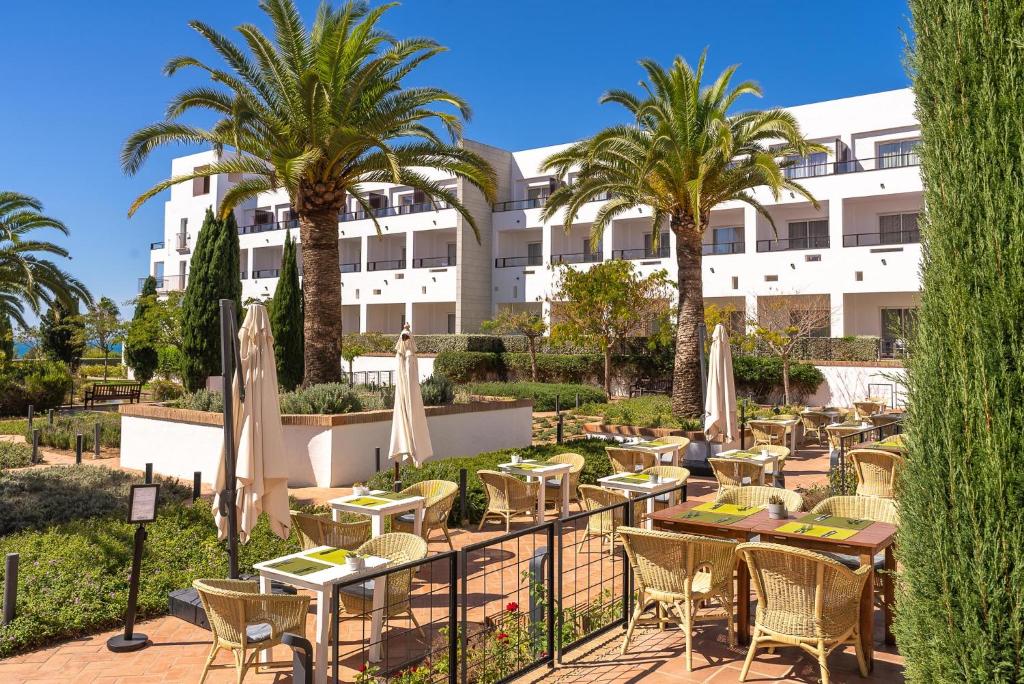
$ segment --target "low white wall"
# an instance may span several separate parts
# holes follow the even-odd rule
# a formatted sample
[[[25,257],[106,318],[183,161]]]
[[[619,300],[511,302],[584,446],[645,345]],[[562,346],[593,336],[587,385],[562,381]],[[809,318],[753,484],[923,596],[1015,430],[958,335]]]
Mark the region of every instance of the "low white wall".
[[[870,395],[885,396],[891,405],[904,408],[906,399],[905,369],[901,367],[890,367],[847,365],[818,365],[817,368],[823,373],[825,380],[814,395],[804,398],[804,403],[811,405],[851,406],[854,401],[858,401]],[[895,402],[889,396],[895,393]]]
[[[396,371],[397,365],[394,355],[382,356],[367,356],[359,356],[354,360],[352,369],[355,373],[366,371]],[[417,354],[419,374],[421,383],[433,373],[435,355],[428,356]],[[342,360],[343,371],[348,371],[348,364]]]
[[[337,487],[368,479],[376,472],[375,448],[381,449],[381,467],[387,467],[391,427],[391,410],[334,416],[283,416],[284,434],[289,470],[289,486]],[[191,480],[195,471],[201,472],[203,482],[212,484],[219,462],[223,438],[219,415],[147,405],[122,406],[121,464],[127,467],[142,470],[146,463],[153,463],[155,473]],[[427,417],[435,459],[476,454],[484,451],[529,446],[532,438],[532,402],[511,400],[427,408]]]

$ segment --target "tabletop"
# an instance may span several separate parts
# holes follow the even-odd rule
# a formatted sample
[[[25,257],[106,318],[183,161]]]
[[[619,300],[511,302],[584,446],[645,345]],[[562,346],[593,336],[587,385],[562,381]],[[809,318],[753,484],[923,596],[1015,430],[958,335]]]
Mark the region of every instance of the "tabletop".
[[[608,487],[637,492],[657,492],[663,489],[670,489],[681,484],[677,478],[667,478],[663,477],[657,482],[651,481],[646,474],[636,473],[619,473],[597,479],[599,483]]]
[[[381,490],[374,490],[365,495],[352,494],[333,499],[328,502],[332,508],[341,509],[351,512],[357,512],[371,515],[384,514],[420,505],[425,501],[424,497],[417,495],[407,495]]]
[[[505,463],[498,466],[501,470],[526,477],[533,476],[556,474],[563,472],[568,472],[571,468],[571,464],[553,463],[548,463],[529,461],[525,461],[518,463]]]
[[[253,564],[254,569],[260,574],[288,583],[294,583],[303,586],[327,587],[368,573],[388,563],[388,559],[374,556],[366,556],[364,568],[357,570],[345,566],[344,558],[351,552],[327,546],[319,546],[314,548],[290,554],[266,561]]]
[[[725,512],[718,516],[697,515],[692,517],[686,517],[701,505],[710,508],[715,502],[688,501],[656,511],[650,517],[654,522],[666,524],[670,526],[681,526],[693,531],[711,536],[722,536],[745,539],[756,534],[753,529],[769,520],[766,508],[755,507],[755,511],[740,518]]]
[[[767,455],[763,455],[760,451],[754,450],[742,450],[735,449],[721,452],[713,456],[717,459],[736,460],[747,462],[752,461],[765,463],[778,460],[778,456],[767,451]]]

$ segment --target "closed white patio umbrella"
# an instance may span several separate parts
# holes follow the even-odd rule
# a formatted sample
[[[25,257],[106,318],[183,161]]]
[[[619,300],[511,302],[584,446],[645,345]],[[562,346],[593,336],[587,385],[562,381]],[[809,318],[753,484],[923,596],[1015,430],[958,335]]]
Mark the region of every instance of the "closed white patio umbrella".
[[[408,458],[418,467],[433,454],[419,381],[415,342],[408,324],[406,323],[396,345],[396,357],[397,367],[395,387],[395,400],[392,427],[390,453],[396,465],[396,480],[398,463]]]
[[[278,397],[278,386],[272,336],[267,312],[262,304],[255,303],[248,306],[245,319],[238,333],[239,366],[235,371],[232,382],[233,422],[233,436],[236,449],[236,491],[235,502],[240,540],[246,543],[262,512],[266,512],[271,529],[282,538],[288,538],[291,525],[288,500],[288,472],[283,443],[283,434]],[[217,493],[213,507],[220,539],[228,536],[228,518],[222,514],[220,498],[227,484],[224,463],[225,455],[223,449],[215,489]]]
[[[705,412],[704,432],[708,441],[725,443],[733,441],[739,434],[738,430],[736,397],[732,361],[731,349],[727,332],[721,323],[714,328],[708,363],[708,373]]]

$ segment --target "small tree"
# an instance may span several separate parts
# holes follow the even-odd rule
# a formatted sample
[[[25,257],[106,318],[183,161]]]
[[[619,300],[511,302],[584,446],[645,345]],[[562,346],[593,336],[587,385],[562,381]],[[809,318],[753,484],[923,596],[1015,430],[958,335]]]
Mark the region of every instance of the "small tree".
[[[819,336],[822,330],[827,330],[832,320],[832,312],[828,307],[800,306],[797,300],[780,297],[766,297],[759,300],[758,318],[749,320],[748,324],[753,327],[755,340],[781,361],[783,373],[783,396],[785,404],[790,404],[790,370],[795,352],[802,341],[809,338]]]
[[[707,304],[704,310],[704,322],[707,333],[705,339],[705,354],[709,354],[712,341],[712,334],[717,324],[722,324],[729,333],[730,343],[733,349],[748,352],[753,350],[754,342],[751,336],[747,334],[745,329],[746,317],[744,312],[731,305],[725,305]]]
[[[604,391],[611,396],[611,363],[613,347],[627,337],[665,332],[670,318],[669,302],[673,294],[673,285],[663,269],[643,278],[629,261],[617,260],[598,264],[585,271],[568,266],[560,266],[554,295],[550,298],[558,305],[558,320],[552,327],[553,338],[579,344],[593,344],[601,348],[604,358]]]
[[[114,301],[107,297],[102,297],[92,305],[82,317],[87,341],[92,342],[103,355],[103,376],[104,382],[108,377],[108,357],[116,343],[123,341],[127,327],[120,319],[120,310]]]
[[[156,327],[147,324],[147,320],[150,316],[149,312],[159,304],[156,287],[156,279],[150,275],[145,281],[141,293],[136,302],[132,321],[126,325],[125,336],[125,358],[128,365],[132,370],[137,381],[145,383],[152,378],[158,366],[159,357],[157,348],[159,341]]]
[[[352,378],[354,360],[360,356],[372,351],[370,347],[362,342],[358,336],[350,335],[342,338],[340,345],[340,353],[343,359],[348,363],[350,379]]]
[[[541,315],[527,311],[517,311],[510,307],[501,309],[495,319],[482,322],[482,329],[486,332],[492,332],[499,335],[514,334],[524,335],[527,339],[527,343],[531,364],[531,378],[533,382],[537,382],[538,375],[537,360],[537,340],[547,332],[547,326]]]
[[[87,337],[82,318],[79,314],[77,299],[71,305],[66,307],[59,302],[55,302],[40,319],[39,331],[41,351],[46,358],[64,362],[74,374],[80,365],[82,356],[86,348]]]
[[[15,357],[14,342],[14,334],[9,317],[5,314],[0,314],[0,362],[10,361]]]
[[[302,382],[304,371],[303,297],[299,282],[295,243],[290,236],[290,231],[286,231],[283,253],[282,267],[270,309],[271,326],[274,339],[274,349],[279,385],[290,391]]]

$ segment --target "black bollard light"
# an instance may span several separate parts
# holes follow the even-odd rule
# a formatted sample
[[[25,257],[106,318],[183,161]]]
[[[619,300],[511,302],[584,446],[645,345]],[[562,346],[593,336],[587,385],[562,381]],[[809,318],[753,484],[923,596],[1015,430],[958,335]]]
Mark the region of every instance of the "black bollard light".
[[[39,452],[40,428],[35,428],[32,432],[32,457],[31,459],[33,463],[37,463],[41,461],[40,460],[38,450]]]
[[[153,463],[145,463],[145,484],[152,484],[153,480]]]
[[[76,438],[75,457],[76,465],[81,465],[82,461],[83,444],[84,440],[82,433],[77,433]]]
[[[193,503],[200,498],[201,492],[201,471],[195,471],[193,481],[193,488],[192,499]]]
[[[8,553],[5,558],[5,582],[3,592],[3,620],[0,624],[7,625],[15,619],[16,615],[17,587],[18,579],[19,561],[20,557],[18,553]]]
[[[101,444],[101,424],[98,422],[94,424],[94,433],[93,458],[98,460],[100,456]]]

